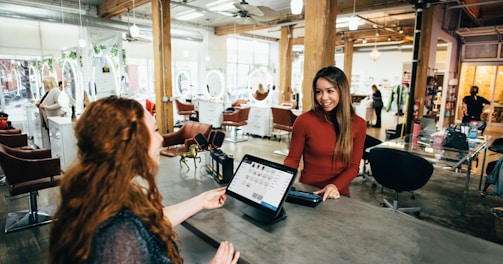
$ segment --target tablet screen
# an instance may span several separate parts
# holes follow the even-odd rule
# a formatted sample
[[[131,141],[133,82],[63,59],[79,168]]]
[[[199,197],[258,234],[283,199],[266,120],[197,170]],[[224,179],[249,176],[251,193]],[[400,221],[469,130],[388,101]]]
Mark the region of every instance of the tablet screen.
[[[274,216],[281,210],[284,201],[297,173],[297,170],[277,163],[249,155],[245,155],[239,165],[234,175],[227,188],[227,194],[267,213]]]

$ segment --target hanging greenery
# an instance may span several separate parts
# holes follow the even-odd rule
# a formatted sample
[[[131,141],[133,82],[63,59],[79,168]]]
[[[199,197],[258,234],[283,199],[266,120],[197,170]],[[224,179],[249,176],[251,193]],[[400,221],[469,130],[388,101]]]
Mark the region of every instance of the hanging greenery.
[[[77,61],[77,52],[75,51],[71,51],[69,52],[64,52],[62,56],[62,60],[69,59],[76,61]],[[83,67],[82,56],[80,55],[78,59],[79,59],[80,67]]]
[[[42,61],[41,65],[47,65],[48,67],[49,72],[52,72],[53,70],[53,58],[44,58]]]
[[[107,47],[105,45],[101,44],[94,46],[94,51],[96,55],[98,55],[102,53]],[[117,58],[118,56],[118,45],[116,44],[114,44],[111,49],[110,52],[110,56],[113,58]],[[126,60],[126,50],[124,49],[122,49],[122,63],[125,67],[127,61]]]

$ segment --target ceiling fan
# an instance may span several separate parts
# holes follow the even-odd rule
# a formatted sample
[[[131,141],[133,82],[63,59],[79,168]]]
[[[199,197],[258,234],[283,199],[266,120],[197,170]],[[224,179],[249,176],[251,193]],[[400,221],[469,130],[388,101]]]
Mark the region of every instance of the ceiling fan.
[[[248,24],[261,23],[268,22],[279,18],[280,14],[279,12],[270,8],[266,6],[255,6],[251,5],[244,0],[239,1],[241,2],[234,2],[233,4],[238,10],[236,16],[240,18],[240,23]]]

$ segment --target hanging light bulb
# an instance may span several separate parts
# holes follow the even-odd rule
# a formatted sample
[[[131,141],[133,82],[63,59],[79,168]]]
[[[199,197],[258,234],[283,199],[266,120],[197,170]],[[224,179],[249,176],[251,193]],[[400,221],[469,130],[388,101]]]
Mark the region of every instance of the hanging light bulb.
[[[356,30],[358,29],[359,19],[356,15],[355,10],[355,8],[356,0],[354,0],[353,11],[353,15],[349,18],[348,23],[349,30]]]
[[[134,19],[135,21],[135,1],[133,0],[133,25],[129,28],[131,37],[135,38],[139,37],[140,33],[139,35],[140,30],[139,29],[136,25]]]
[[[290,5],[292,14],[297,15],[301,14],[302,13],[303,5],[303,0],[291,0],[291,1]]]
[[[86,45],[86,41],[83,37],[82,19],[81,5],[81,1],[79,0],[79,13],[80,29],[80,38],[78,42],[80,47],[84,48]]]
[[[375,44],[374,48],[371,52],[370,54],[370,58],[372,61],[376,61],[378,60],[380,56],[380,52],[377,49],[376,42],[377,44],[377,37],[375,40]]]

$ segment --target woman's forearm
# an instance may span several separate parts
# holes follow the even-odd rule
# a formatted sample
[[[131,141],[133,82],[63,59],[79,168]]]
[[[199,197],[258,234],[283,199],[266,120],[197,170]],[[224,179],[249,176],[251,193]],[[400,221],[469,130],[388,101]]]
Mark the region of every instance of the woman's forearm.
[[[175,226],[181,223],[190,217],[198,212],[203,209],[203,202],[200,194],[199,195],[179,203],[170,206],[164,207],[163,211],[165,216],[169,219],[172,225]]]

